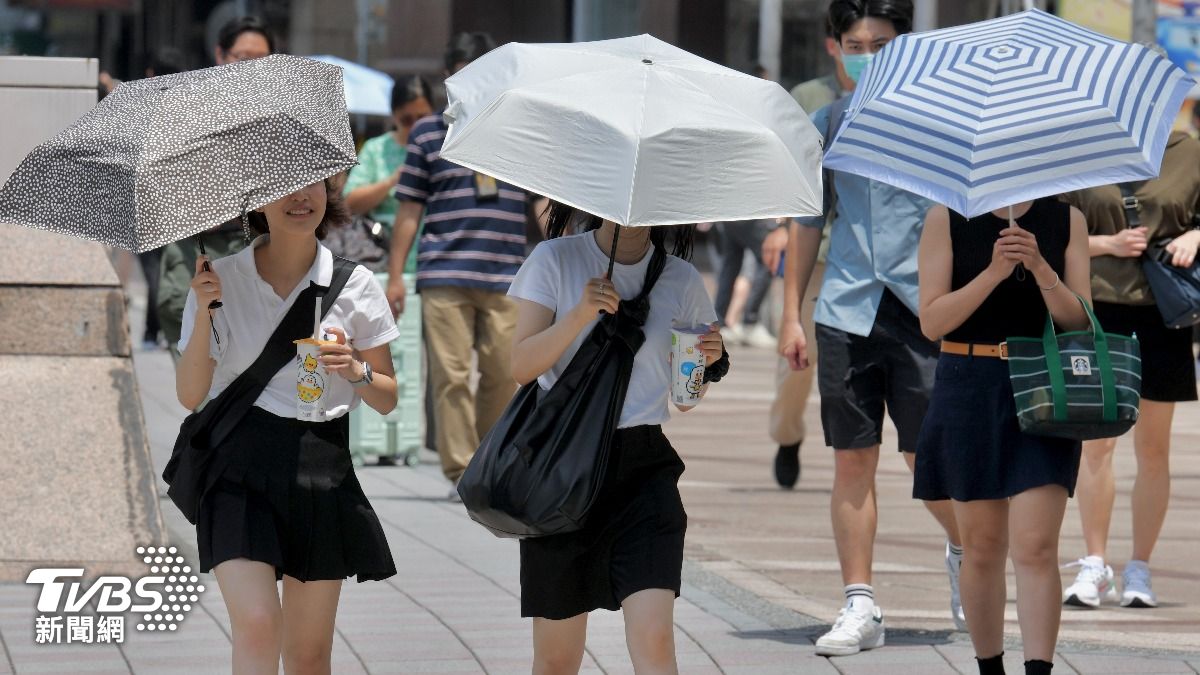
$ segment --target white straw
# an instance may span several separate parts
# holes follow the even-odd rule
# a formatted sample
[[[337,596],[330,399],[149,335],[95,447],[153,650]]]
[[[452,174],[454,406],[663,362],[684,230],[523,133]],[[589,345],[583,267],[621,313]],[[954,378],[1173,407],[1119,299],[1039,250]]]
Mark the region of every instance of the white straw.
[[[316,298],[314,312],[314,319],[313,340],[320,340],[321,303],[322,298],[319,294]]]

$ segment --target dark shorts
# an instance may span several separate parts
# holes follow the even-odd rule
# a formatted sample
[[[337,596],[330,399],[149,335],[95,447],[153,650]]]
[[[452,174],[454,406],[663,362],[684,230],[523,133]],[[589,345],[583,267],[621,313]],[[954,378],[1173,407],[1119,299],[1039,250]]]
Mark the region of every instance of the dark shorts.
[[[1142,399],[1161,402],[1177,402],[1198,400],[1192,349],[1192,328],[1173,329],[1166,327],[1156,305],[1126,305],[1096,302],[1093,309],[1105,332],[1126,335],[1137,335],[1142,361]]]
[[[818,347],[818,385],[821,398],[821,415],[826,444],[836,449],[863,449],[881,443],[885,408],[897,428],[900,451],[916,451],[918,435],[929,404],[939,348],[921,334],[918,318],[891,291],[885,291],[870,335],[865,337],[817,324],[815,330]]]

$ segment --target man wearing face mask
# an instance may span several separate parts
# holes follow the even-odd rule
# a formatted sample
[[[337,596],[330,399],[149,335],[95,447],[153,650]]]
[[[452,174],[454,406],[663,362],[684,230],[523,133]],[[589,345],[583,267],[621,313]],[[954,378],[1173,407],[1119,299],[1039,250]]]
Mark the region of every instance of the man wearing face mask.
[[[877,519],[875,485],[885,408],[898,429],[899,447],[911,471],[915,463],[916,440],[929,402],[938,346],[923,337],[918,320],[917,248],[925,215],[932,203],[909,192],[855,175],[836,171],[826,174],[825,214],[791,223],[785,269],[785,303],[779,343],[780,353],[795,371],[808,368],[808,339],[800,321],[801,299],[806,297],[826,218],[832,213],[826,269],[814,316],[819,363],[817,374],[825,443],[835,449],[835,472],[830,511],[847,601],[831,629],[816,642],[818,655],[846,655],[884,645],[883,617],[872,588],[872,560]],[[836,43],[839,68],[856,84],[875,56],[892,39],[912,29],[912,0],[833,0],[828,12],[829,32]],[[945,561],[951,584],[951,614],[958,629],[966,629],[956,582],[962,554],[949,501],[925,503],[947,534]],[[845,96],[817,112],[811,120],[829,143],[844,115],[851,96]]]

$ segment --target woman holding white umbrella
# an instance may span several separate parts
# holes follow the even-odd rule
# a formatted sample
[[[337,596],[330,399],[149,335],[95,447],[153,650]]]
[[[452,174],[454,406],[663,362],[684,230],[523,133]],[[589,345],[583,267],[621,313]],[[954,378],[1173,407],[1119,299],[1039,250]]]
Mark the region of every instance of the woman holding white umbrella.
[[[513,341],[512,372],[522,386],[537,378],[544,391],[551,388],[602,313],[616,314],[619,302],[639,296],[644,283],[654,283],[644,330],[647,344],[637,353],[611,452],[605,482],[582,531],[521,540],[521,615],[533,617],[534,673],[577,672],[583,658],[588,613],[594,609],[623,610],[627,629],[627,643],[637,673],[676,672],[673,637],[673,603],[680,591],[686,517],[676,484],[684,466],[659,426],[669,419],[668,406],[672,370],[659,346],[669,344],[672,325],[714,324],[708,333],[697,338],[706,360],[705,392],[713,364],[723,358],[723,340],[715,325],[716,316],[698,271],[689,263],[692,228],[677,229],[669,256],[665,228],[621,228],[616,249],[612,248],[618,225],[555,203],[549,216],[548,240],[537,247],[522,267],[508,293],[518,302],[518,319]],[[663,265],[656,283],[647,274],[655,264]],[[610,279],[604,277],[611,250],[615,261]]]
[[[544,391],[559,380],[600,312],[642,316],[645,341],[632,360],[632,373],[619,413],[604,482],[581,530],[522,540],[522,615],[534,617],[534,673],[577,672],[583,655],[588,610],[622,608],[635,669],[638,673],[675,673],[672,606],[679,589],[686,518],[676,484],[683,465],[659,427],[667,418],[672,375],[668,360],[672,325],[712,324],[716,317],[701,278],[689,261],[691,229],[675,230],[672,244],[665,228],[642,227],[818,214],[819,210],[819,135],[789,95],[777,84],[719,66],[645,35],[591,43],[530,45],[512,43],[488,53],[447,81],[449,130],[441,157],[552,199],[548,237],[527,259],[509,291],[520,303],[513,350],[513,376],[521,383],[537,380]],[[713,328],[696,339],[705,357],[704,384],[717,379],[725,368],[721,334]]]

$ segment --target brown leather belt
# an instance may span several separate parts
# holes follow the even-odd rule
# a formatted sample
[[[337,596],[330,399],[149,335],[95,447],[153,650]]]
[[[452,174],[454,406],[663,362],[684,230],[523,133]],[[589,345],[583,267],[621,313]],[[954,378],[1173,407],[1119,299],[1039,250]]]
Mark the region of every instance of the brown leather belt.
[[[942,340],[941,345],[941,351],[950,354],[966,356],[992,357],[1006,360],[1008,356],[1007,343],[993,344],[969,343],[961,343]]]

